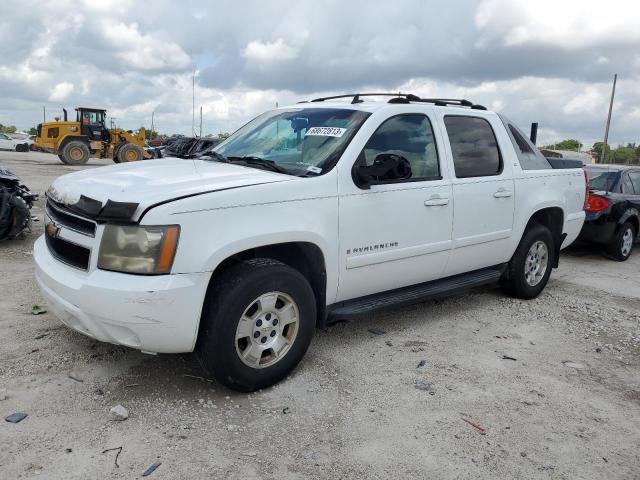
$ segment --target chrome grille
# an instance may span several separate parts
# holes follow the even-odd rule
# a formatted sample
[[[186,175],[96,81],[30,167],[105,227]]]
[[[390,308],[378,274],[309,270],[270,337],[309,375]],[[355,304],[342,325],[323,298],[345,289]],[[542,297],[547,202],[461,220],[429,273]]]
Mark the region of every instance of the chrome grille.
[[[95,237],[96,227],[96,223],[90,220],[81,217],[71,212],[65,207],[49,199],[48,198],[46,206],[46,213],[56,224],[74,231],[91,237]]]

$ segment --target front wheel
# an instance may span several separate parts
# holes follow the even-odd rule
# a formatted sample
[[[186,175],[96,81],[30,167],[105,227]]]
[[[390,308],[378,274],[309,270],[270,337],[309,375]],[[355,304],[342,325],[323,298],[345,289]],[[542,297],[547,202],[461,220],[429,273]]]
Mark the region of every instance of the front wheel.
[[[636,234],[634,227],[631,223],[625,222],[615,236],[613,241],[608,245],[606,251],[609,257],[618,261],[625,261],[630,257],[633,247]]]
[[[62,154],[64,158],[62,161],[66,164],[71,165],[81,165],[86,164],[89,158],[91,153],[87,144],[82,141],[70,141],[62,148]]]
[[[231,389],[247,392],[273,385],[290,374],[303,357],[311,341],[315,329],[316,315],[315,296],[306,278],[298,271],[276,260],[262,258],[247,260],[225,271],[211,286],[204,310],[196,354],[203,368],[217,380]]]
[[[114,157],[114,162],[118,163],[122,163],[142,160],[144,155],[143,154],[143,150],[138,146],[134,144],[130,143],[125,143],[118,148],[117,153]]]
[[[545,287],[551,273],[555,252],[553,238],[549,229],[542,225],[534,224],[527,228],[501,280],[502,290],[509,295],[523,299],[531,299],[537,297]]]

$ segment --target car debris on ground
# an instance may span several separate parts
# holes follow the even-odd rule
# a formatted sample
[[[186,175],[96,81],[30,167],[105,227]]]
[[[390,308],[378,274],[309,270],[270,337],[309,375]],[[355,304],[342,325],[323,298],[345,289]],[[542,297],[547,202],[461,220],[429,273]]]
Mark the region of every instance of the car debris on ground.
[[[197,158],[205,155],[213,149],[221,140],[217,138],[197,137],[178,137],[169,139],[164,146],[147,148],[147,150],[155,158],[165,158],[169,157],[186,158]]]
[[[110,416],[112,420],[121,421],[126,420],[129,416],[128,410],[124,407],[121,405],[116,405],[110,409]]]
[[[119,468],[118,459],[123,450],[123,446],[118,446],[120,447],[116,447],[103,450],[102,453],[103,454],[113,451],[117,451],[117,453],[114,459],[114,463],[117,468]]]
[[[20,412],[17,412],[5,417],[5,421],[11,423],[18,423],[25,419],[28,415],[28,414]]]
[[[4,169],[0,166],[0,240],[7,239],[14,239],[26,231],[30,231],[32,223],[30,211],[34,202],[38,200],[38,195],[33,193],[24,185],[20,181],[18,177],[8,170]]]
[[[31,314],[34,315],[39,315],[47,313],[47,310],[38,305],[33,305],[31,310]]]
[[[142,474],[143,477],[146,477],[151,475],[161,464],[161,462],[156,462],[149,466]]]

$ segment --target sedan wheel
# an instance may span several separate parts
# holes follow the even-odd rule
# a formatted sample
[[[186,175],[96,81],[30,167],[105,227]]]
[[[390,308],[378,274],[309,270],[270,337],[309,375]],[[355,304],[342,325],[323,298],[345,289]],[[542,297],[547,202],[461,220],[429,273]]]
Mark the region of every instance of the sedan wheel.
[[[630,254],[633,244],[633,230],[629,226],[624,232],[622,239],[622,246],[621,251],[622,255],[626,257]]]

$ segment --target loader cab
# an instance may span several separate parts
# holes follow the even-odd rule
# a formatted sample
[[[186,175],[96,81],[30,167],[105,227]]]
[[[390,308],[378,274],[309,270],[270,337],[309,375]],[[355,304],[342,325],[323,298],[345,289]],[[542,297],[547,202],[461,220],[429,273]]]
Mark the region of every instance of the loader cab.
[[[109,141],[110,137],[110,133],[105,124],[106,110],[102,109],[81,108],[81,107],[76,109],[77,115],[76,121],[80,123],[81,134],[87,136],[90,140]]]

